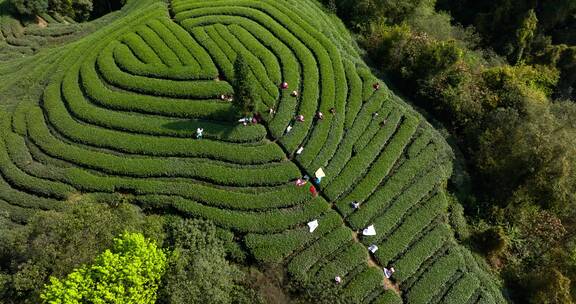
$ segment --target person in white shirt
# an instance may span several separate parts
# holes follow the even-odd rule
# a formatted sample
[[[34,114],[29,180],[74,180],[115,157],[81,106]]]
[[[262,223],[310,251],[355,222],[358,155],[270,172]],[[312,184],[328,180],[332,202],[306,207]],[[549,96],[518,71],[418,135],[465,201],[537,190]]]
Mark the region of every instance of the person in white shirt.
[[[197,128],[196,133],[196,138],[198,139],[202,139],[203,135],[203,133],[204,129],[202,128]]]

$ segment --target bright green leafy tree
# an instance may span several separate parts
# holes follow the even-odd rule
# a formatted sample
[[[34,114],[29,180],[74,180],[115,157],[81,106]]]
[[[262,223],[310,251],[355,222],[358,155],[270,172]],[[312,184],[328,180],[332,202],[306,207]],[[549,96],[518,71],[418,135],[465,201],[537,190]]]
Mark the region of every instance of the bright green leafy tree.
[[[50,284],[46,286],[41,296],[44,303],[57,304],[94,303],[136,303],[140,304],[155,303],[157,296],[156,292],[167,264],[167,258],[165,254],[155,243],[148,240],[141,234],[135,233],[126,233],[114,240],[114,245],[111,250],[107,250],[95,259],[93,265],[86,265],[74,271],[62,280],[52,277]]]

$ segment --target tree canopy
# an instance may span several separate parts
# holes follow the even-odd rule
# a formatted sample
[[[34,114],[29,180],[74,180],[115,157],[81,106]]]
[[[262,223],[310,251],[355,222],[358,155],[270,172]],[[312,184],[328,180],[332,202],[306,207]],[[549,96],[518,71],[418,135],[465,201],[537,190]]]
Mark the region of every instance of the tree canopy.
[[[258,297],[240,284],[244,279],[244,275],[240,269],[226,260],[227,251],[228,247],[222,237],[223,232],[211,223],[201,220],[189,220],[177,219],[168,225],[167,232],[167,242],[174,252],[170,257],[167,272],[164,278],[164,285],[160,292],[159,304],[209,303],[217,304],[236,303],[260,303]]]
[[[97,17],[116,9],[119,9],[125,2],[125,0],[9,0],[20,14],[31,16],[37,15],[48,12],[56,13],[63,16],[67,16],[78,21],[86,21],[93,17]]]
[[[42,13],[47,11],[48,7],[48,0],[10,0],[19,13],[26,15],[34,15]]]
[[[84,200],[71,204],[66,204],[66,208],[60,212],[54,211],[39,211],[32,217],[27,225],[15,227],[0,225],[0,276],[6,281],[0,285],[0,296],[5,299],[10,299],[9,303],[38,303],[40,293],[50,276],[63,277],[82,265],[91,263],[97,255],[113,245],[115,237],[125,231],[141,232],[159,242],[163,240],[163,220],[157,216],[146,216],[135,206],[125,203],[119,203],[114,209],[103,203],[93,203]]]
[[[257,101],[258,96],[254,87],[256,82],[250,68],[243,55],[239,53],[234,63],[234,72],[235,78],[233,82],[234,93],[235,93],[233,104],[243,116],[256,111]]]
[[[112,249],[106,251],[97,257],[92,265],[87,265],[75,270],[64,279],[52,278],[41,295],[42,302],[54,304],[63,303],[69,304],[80,303],[113,303],[140,304],[155,303],[160,280],[166,268],[167,262],[166,254],[153,242],[146,239],[142,234],[134,233],[125,233],[115,239]]]

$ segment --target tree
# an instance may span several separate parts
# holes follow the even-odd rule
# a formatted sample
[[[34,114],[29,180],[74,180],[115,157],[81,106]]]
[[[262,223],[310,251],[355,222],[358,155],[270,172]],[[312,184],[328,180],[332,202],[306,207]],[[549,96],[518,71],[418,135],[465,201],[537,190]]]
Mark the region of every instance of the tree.
[[[93,4],[92,17],[98,17],[119,9],[125,4],[125,0],[93,0]]]
[[[112,208],[102,203],[92,203],[87,200],[67,205],[62,212],[50,211],[39,211],[30,220],[26,226],[14,227],[0,225],[0,270],[6,274],[7,284],[0,284],[0,298],[6,299],[6,303],[39,303],[39,295],[50,276],[62,277],[84,264],[92,262],[97,255],[113,245],[113,239],[124,231],[141,232],[159,242],[163,240],[163,219],[157,216],[146,216],[136,207],[127,203],[116,204],[117,198],[111,201],[116,207]],[[104,199],[98,198],[99,202]]]
[[[72,3],[72,9],[74,13],[72,17],[76,20],[79,21],[86,21],[90,19],[92,11],[93,11],[93,0],[74,0]]]
[[[174,252],[169,261],[169,265],[160,294],[159,303],[164,304],[207,303],[213,304],[236,303],[258,303],[261,301],[250,293],[249,289],[241,285],[244,279],[244,275],[237,267],[226,260],[226,245],[221,238],[219,229],[210,222],[199,220],[188,220],[178,219],[168,225],[167,231],[167,242]]]
[[[565,236],[566,230],[560,219],[550,212],[538,210],[523,212],[515,207],[517,213],[523,218],[518,219],[520,229],[518,237],[522,240],[517,241],[514,249],[519,255],[527,257],[534,261],[538,261],[542,264],[541,257],[553,248],[558,248],[560,242]]]
[[[482,248],[478,248],[484,253],[492,257],[496,257],[500,254],[506,249],[508,245],[508,241],[502,227],[492,227],[483,232],[476,235],[477,243]]]
[[[328,0],[327,7],[327,8],[330,13],[337,14],[338,10],[337,3],[336,5],[336,0]]]
[[[233,86],[235,94],[233,104],[243,116],[256,111],[257,103],[257,96],[254,84],[256,83],[251,70],[242,54],[239,54],[234,63],[234,72],[235,78],[233,82]]]
[[[527,49],[534,38],[538,25],[538,19],[534,10],[529,10],[516,33],[517,44],[516,49],[516,55],[515,62],[516,64],[520,63],[526,49]]]
[[[573,122],[576,117],[576,107],[569,103],[557,103],[552,105],[536,102],[531,97],[524,103],[522,112],[512,109],[499,109],[491,113],[485,123],[485,129],[479,136],[479,142],[474,154],[474,161],[479,174],[483,178],[484,191],[500,201],[504,205],[512,204],[518,206],[522,204],[538,205],[546,209],[552,210],[564,218],[574,215],[574,203],[576,199],[576,129]]]
[[[31,16],[37,15],[45,12],[48,8],[48,0],[9,0],[14,6],[20,14]]]
[[[533,271],[531,275],[528,276],[528,290],[530,294],[528,298],[530,304],[570,304],[574,303],[570,294],[570,287],[571,281],[559,271],[554,268],[550,269],[541,269],[541,271]]]
[[[93,8],[93,0],[49,0],[49,10],[56,13],[66,16],[70,17],[77,21],[85,21],[89,19]]]
[[[106,251],[97,257],[92,265],[82,267],[74,271],[62,280],[52,277],[50,284],[46,286],[41,298],[44,302],[53,304],[62,303],[111,303],[142,304],[155,303],[157,296],[156,291],[166,267],[167,259],[165,253],[157,247],[155,243],[146,239],[142,234],[134,233],[126,233],[115,239],[113,248]]]

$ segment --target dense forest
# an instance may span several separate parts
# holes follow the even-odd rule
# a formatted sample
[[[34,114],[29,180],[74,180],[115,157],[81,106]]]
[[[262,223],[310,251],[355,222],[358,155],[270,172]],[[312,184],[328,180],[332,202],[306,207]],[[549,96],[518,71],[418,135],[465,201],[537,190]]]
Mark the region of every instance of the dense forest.
[[[414,104],[424,109],[448,130],[453,147],[460,151],[460,163],[451,181],[452,192],[463,205],[471,227],[470,234],[461,236],[474,248],[485,255],[494,271],[501,273],[512,299],[520,303],[572,303],[576,296],[575,202],[576,198],[576,107],[574,103],[576,79],[576,2],[569,0],[539,1],[492,0],[488,1],[444,0],[435,1],[419,0],[391,1],[387,0],[337,1],[324,1],[328,8],[339,15],[357,35],[374,67],[387,75],[402,93],[410,97]]]

